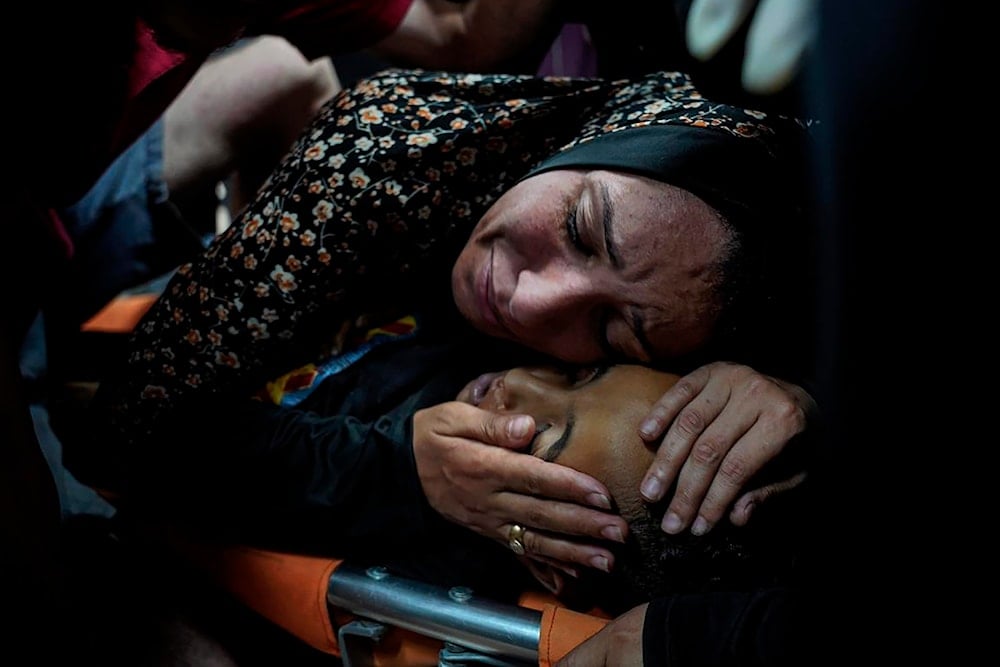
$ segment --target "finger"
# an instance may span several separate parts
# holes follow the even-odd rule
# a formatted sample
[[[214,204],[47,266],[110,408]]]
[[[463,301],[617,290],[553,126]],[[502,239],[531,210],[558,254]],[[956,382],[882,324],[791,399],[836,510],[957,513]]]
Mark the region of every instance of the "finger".
[[[709,60],[723,47],[742,25],[755,4],[755,0],[694,0],[689,11],[686,26],[686,38],[688,49],[692,56],[703,61]]]
[[[522,449],[530,442],[535,427],[533,418],[527,415],[493,413],[461,402],[450,402],[440,406],[434,413],[435,420],[431,427],[434,432],[446,437],[458,437],[471,439],[482,443],[514,449]]]
[[[745,89],[756,94],[771,94],[779,91],[788,85],[800,68],[806,51],[815,33],[815,0],[761,0],[748,32],[742,74],[742,82]]]
[[[608,574],[614,566],[614,557],[610,550],[597,544],[577,542],[531,528],[526,528],[521,537],[520,541],[523,546],[524,551],[523,555],[535,558],[543,558],[553,562],[569,563],[599,570]],[[509,544],[507,538],[508,532],[504,536],[504,542]]]
[[[640,493],[649,502],[655,502],[661,499],[681,471],[693,448],[707,427],[713,423],[727,404],[729,397],[729,387],[722,383],[704,385],[698,393],[682,406],[663,439],[649,468],[640,486]]]
[[[775,496],[798,487],[806,478],[806,472],[801,472],[788,479],[749,491],[741,496],[734,505],[729,515],[729,519],[732,524],[739,527],[747,525],[754,511],[759,507]]]
[[[565,501],[609,511],[612,509],[610,492],[602,483],[589,475],[557,463],[547,462],[532,456],[517,455],[508,457],[508,463],[501,471],[504,489],[528,496]],[[545,504],[543,512],[549,507]]]
[[[747,483],[760,469],[780,451],[784,443],[758,420],[743,436],[736,440],[728,452],[723,451],[722,455],[707,453],[726,449],[723,439],[712,439],[702,447],[702,443],[696,444],[696,450],[705,456],[693,455],[682,470],[674,500],[669,511],[676,513],[684,526],[692,518],[691,529],[694,535],[704,535],[719,521]],[[715,457],[714,465],[708,460]]]
[[[710,367],[701,367],[677,381],[654,405],[642,422],[639,428],[639,435],[647,442],[652,442],[661,437],[669,424],[673,421],[680,410],[689,403],[704,389],[711,377]]]
[[[523,557],[527,561],[534,561],[545,564],[551,567],[559,570],[568,576],[577,579],[580,577],[580,571],[578,567],[572,564],[543,555],[537,554]]]
[[[508,492],[499,494],[495,500],[498,512],[510,517],[512,522],[542,530],[567,536],[572,536],[623,543],[628,532],[627,522],[619,515],[594,510],[576,503],[568,503]]]
[[[722,518],[746,484],[770,461],[780,453],[792,439],[806,428],[807,419],[801,405],[795,401],[780,400],[776,398],[768,403],[768,410],[756,418],[752,426],[737,440],[733,437],[734,433],[722,436],[734,443],[720,464],[701,502],[692,530],[696,534],[703,534]],[[705,477],[697,478],[698,473],[692,471],[693,496],[697,498],[697,489],[705,485]],[[678,490],[682,485],[687,471],[682,470]]]

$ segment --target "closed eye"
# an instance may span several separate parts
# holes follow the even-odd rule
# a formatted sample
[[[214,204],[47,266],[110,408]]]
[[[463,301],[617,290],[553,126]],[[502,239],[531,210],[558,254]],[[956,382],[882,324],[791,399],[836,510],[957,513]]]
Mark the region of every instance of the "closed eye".
[[[578,219],[578,207],[573,207],[568,213],[565,220],[565,226],[566,232],[572,246],[584,255],[588,257],[593,256],[593,251],[583,240],[579,232]]]

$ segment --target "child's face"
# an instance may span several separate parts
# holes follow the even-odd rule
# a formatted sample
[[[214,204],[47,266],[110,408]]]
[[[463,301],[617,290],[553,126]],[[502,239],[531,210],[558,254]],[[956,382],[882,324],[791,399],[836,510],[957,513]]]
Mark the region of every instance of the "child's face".
[[[638,436],[638,426],[655,401],[678,380],[677,376],[637,365],[615,365],[606,369],[584,368],[569,373],[555,368],[544,367],[516,368],[505,372],[484,374],[466,386],[457,399],[497,413],[518,413],[532,415],[539,431],[530,446],[531,453],[541,458],[559,463],[589,474],[607,485],[619,504],[636,501],[640,482],[655,453]]]

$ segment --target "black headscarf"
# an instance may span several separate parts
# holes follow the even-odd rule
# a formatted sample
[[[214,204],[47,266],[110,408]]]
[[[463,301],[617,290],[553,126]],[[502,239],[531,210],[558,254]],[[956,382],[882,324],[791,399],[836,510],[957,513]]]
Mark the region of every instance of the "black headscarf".
[[[658,72],[634,81],[611,82],[607,102],[587,112],[576,137],[534,167],[528,176],[559,168],[600,168],[623,171],[660,180],[697,195],[739,228],[741,220],[777,215],[784,219],[801,214],[803,202],[802,174],[808,139],[808,122],[705,99],[684,73]]]
[[[736,235],[739,249],[727,264],[722,296],[725,306],[713,341],[685,363],[693,365],[721,356],[769,368],[777,373],[795,373],[809,352],[812,330],[810,298],[806,285],[812,285],[811,232],[807,216],[807,173],[811,123],[795,118],[736,106],[704,98],[686,74],[675,72],[658,72],[636,79],[608,83],[606,100],[587,109],[575,137],[532,168],[527,177],[557,169],[607,169],[640,175],[667,183],[692,193],[717,211]]]

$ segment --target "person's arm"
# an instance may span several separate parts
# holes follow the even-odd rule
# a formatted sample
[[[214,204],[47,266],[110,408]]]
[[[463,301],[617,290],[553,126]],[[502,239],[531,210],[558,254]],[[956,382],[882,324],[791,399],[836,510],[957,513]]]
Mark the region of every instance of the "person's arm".
[[[656,457],[641,484],[642,496],[652,502],[663,499],[673,483],[677,484],[663,522],[664,531],[674,534],[689,528],[696,534],[707,532],[727,514],[735,525],[745,525],[754,507],[773,493],[803,480],[802,471],[796,471],[786,479],[762,488],[746,489],[748,481],[804,431],[817,414],[817,406],[811,396],[799,386],[762,374],[747,366],[717,361],[697,369],[680,380],[658,401],[640,427],[640,434],[648,443],[659,443]]]
[[[788,589],[768,589],[752,592],[724,592],[678,595],[656,599],[633,609],[617,618],[558,662],[556,667],[572,667],[592,665],[637,665],[683,667],[687,665],[764,665],[773,666],[805,664],[804,624],[798,594]]]
[[[324,415],[314,411],[288,408],[246,399],[204,405],[202,414],[192,413],[172,423],[155,445],[135,452],[136,464],[131,481],[138,502],[197,525],[218,526],[235,539],[330,549],[345,556],[362,546],[404,542],[427,531],[428,520],[434,516],[423,497],[412,457],[410,408],[405,405],[374,420],[349,414]]]

